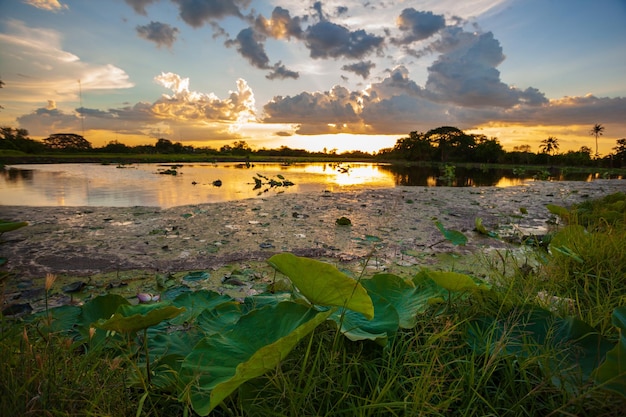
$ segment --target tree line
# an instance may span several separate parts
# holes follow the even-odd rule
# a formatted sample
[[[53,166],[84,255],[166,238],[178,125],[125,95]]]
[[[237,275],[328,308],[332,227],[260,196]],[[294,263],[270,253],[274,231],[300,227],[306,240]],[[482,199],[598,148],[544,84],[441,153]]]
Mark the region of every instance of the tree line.
[[[153,154],[170,155],[191,154],[218,156],[248,157],[254,155],[261,157],[324,157],[353,158],[383,160],[401,160],[413,162],[428,162],[455,163],[459,162],[539,165],[544,164],[579,166],[597,166],[626,167],[626,138],[618,139],[612,153],[602,158],[597,155],[597,137],[602,134],[604,127],[596,124],[590,133],[596,138],[596,154],[592,155],[592,148],[584,146],[577,151],[558,153],[559,147],[558,139],[552,136],[543,140],[536,154],[529,145],[516,146],[512,151],[505,151],[497,138],[490,138],[480,134],[468,134],[455,127],[445,126],[430,130],[426,133],[410,132],[408,136],[397,140],[394,147],[384,149],[372,154],[360,151],[337,153],[336,149],[313,152],[302,149],[293,149],[285,146],[275,149],[265,149],[254,150],[244,141],[237,141],[219,148],[187,146],[164,138],[157,139],[154,145],[129,146],[115,140],[101,147],[95,147],[81,135],[70,133],[56,133],[40,141],[30,138],[27,130],[8,127],[0,127],[0,150],[11,151],[15,154],[25,154],[29,155],[63,153],[116,154]]]

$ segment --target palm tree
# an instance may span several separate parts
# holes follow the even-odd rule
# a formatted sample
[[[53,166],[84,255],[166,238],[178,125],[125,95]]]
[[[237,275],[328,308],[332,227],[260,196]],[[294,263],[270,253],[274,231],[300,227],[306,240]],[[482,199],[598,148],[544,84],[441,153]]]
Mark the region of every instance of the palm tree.
[[[543,144],[539,147],[544,153],[551,154],[554,152],[558,151],[559,147],[558,140],[556,137],[551,136],[546,139],[544,139],[541,143]]]
[[[593,128],[591,129],[590,134],[591,135],[595,136],[596,148],[595,156],[596,158],[599,156],[598,149],[598,136],[602,135],[605,128],[605,127],[600,124],[595,124]]]

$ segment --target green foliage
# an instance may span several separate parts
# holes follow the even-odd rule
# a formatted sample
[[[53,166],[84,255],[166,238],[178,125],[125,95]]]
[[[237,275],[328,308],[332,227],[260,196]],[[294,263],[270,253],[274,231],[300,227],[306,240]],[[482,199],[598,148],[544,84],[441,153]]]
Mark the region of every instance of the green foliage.
[[[327,318],[330,312],[317,312],[300,304],[292,302],[283,302],[273,306],[268,306],[250,312],[239,320],[236,327],[224,334],[215,334],[200,341],[182,363],[180,378],[187,386],[178,398],[191,404],[195,412],[201,415],[206,415],[242,384],[251,379],[259,376],[276,367],[302,338],[311,332],[323,321]]]
[[[446,240],[453,244],[453,245],[457,246],[461,245],[462,246],[467,243],[467,238],[462,232],[450,229],[445,228],[441,222],[435,220],[435,224]]]
[[[9,222],[1,220],[0,221],[0,235],[3,233],[19,229],[19,228],[27,226],[29,224],[26,222]]]
[[[374,318],[374,308],[371,298],[361,284],[338,270],[332,265],[315,260],[296,256],[289,253],[282,253],[271,257],[268,261],[275,269],[288,276],[301,293],[312,303],[321,305],[343,307],[362,314],[369,319]]]
[[[612,313],[612,322],[619,330],[619,338],[618,342],[606,355],[606,359],[595,372],[595,376],[596,380],[607,388],[616,392],[626,397],[626,307],[619,307]]]
[[[123,297],[107,295],[88,300],[83,305],[54,308],[16,322],[0,321],[0,347],[6,354],[0,366],[0,387],[13,395],[0,397],[0,409],[11,415],[50,413],[56,415],[178,415],[220,413],[231,415],[573,415],[619,415],[626,406],[626,340],[625,275],[626,256],[624,223],[606,221],[606,207],[615,204],[609,211],[620,211],[621,196],[590,209],[584,225],[576,223],[583,213],[578,207],[552,209],[567,216],[569,225],[560,228],[530,274],[519,265],[500,274],[494,267],[484,281],[470,273],[422,268],[410,279],[389,272],[354,280],[327,263],[288,254],[274,255],[268,262],[294,284],[289,291],[261,294],[240,300],[209,291],[173,291],[160,303],[133,306]],[[198,270],[187,277],[200,282],[208,275]],[[540,304],[537,294],[541,290],[555,296]],[[572,307],[558,310],[556,302],[565,301]],[[499,258],[503,261],[518,262],[513,255]],[[448,309],[441,305],[447,295]]]
[[[160,323],[164,320],[173,318],[186,310],[169,305],[164,305],[165,303],[145,305],[121,305],[111,317],[107,319],[101,319],[92,324],[97,328],[122,333],[134,333]]]

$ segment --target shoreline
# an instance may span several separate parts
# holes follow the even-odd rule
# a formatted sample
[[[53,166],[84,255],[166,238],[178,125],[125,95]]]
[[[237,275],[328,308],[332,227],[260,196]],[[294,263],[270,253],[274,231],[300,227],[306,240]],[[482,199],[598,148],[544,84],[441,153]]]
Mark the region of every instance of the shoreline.
[[[464,252],[473,251],[485,244],[485,237],[473,232],[475,217],[480,217],[488,230],[498,230],[513,226],[521,231],[543,231],[551,215],[545,207],[547,203],[565,206],[625,190],[626,184],[621,180],[597,180],[593,182],[529,182],[521,186],[502,188],[486,187],[464,188],[429,187],[403,187],[366,189],[335,193],[331,192],[275,195],[263,198],[175,207],[164,209],[156,207],[52,207],[0,206],[0,218],[12,221],[27,221],[30,225],[4,235],[5,244],[0,245],[0,256],[8,259],[7,270],[26,278],[41,277],[48,273],[82,276],[96,273],[135,269],[174,271],[213,268],[228,262],[267,258],[276,253],[288,251],[305,256],[351,260],[367,256],[374,248],[380,256],[387,258],[408,250],[425,250],[442,238],[434,223],[436,218],[448,229],[459,230],[468,236],[468,245],[454,249]],[[352,226],[339,226],[334,223],[340,217],[350,218]],[[450,250],[451,245],[443,243],[432,250]],[[497,246],[497,241],[490,239],[489,246]],[[520,214],[522,206],[529,214]]]

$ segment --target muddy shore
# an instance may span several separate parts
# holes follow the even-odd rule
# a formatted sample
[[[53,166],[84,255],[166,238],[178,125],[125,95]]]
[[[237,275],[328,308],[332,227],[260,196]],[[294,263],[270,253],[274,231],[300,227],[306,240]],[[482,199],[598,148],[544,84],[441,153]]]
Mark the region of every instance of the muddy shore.
[[[341,262],[353,261],[375,254],[378,263],[410,262],[419,263],[410,255],[450,251],[470,253],[484,247],[497,247],[506,243],[480,235],[474,231],[475,219],[480,216],[487,229],[506,235],[543,234],[554,217],[546,208],[547,203],[566,206],[626,189],[625,180],[598,180],[593,182],[529,182],[524,185],[505,188],[483,187],[467,188],[427,187],[400,187],[381,189],[357,189],[343,193],[284,194],[232,202],[185,206],[163,209],[152,207],[52,207],[0,206],[0,219],[29,222],[29,226],[3,235],[0,256],[8,260],[5,268],[12,274],[9,286],[44,278],[47,272],[85,278],[95,274],[133,270],[157,271],[164,273],[199,270],[214,270],[232,262],[264,261],[273,254],[286,251],[315,258],[331,258]],[[447,242],[439,243],[443,237],[433,223],[436,218],[447,228],[462,231],[468,238],[467,246],[454,247]],[[336,225],[336,219],[347,217],[352,225]]]

